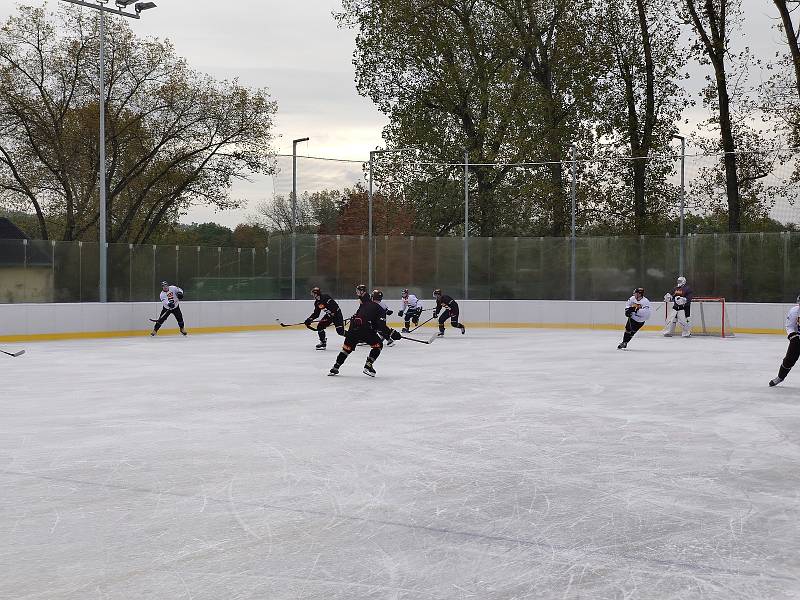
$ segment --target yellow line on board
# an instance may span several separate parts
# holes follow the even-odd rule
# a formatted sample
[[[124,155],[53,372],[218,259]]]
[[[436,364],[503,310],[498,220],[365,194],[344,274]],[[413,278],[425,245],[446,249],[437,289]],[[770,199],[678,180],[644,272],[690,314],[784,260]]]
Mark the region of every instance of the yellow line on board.
[[[150,330],[125,330],[118,331],[69,332],[61,333],[26,334],[0,336],[0,342],[25,342],[132,337],[143,337],[148,335]],[[466,322],[467,329],[476,328],[483,329],[487,328],[502,329],[546,329],[623,331],[624,324],[545,323],[508,323]],[[189,328],[190,335],[199,334],[234,333],[241,332],[272,331],[286,329],[276,324],[208,327]],[[781,329],[751,328],[738,328],[733,331],[737,334],[754,334],[785,335],[785,331]],[[161,329],[158,336],[169,335],[178,335],[178,329]],[[649,325],[641,329],[645,331],[661,331],[662,326]],[[423,326],[427,328],[437,327],[432,322]],[[400,323],[393,323],[393,327],[401,327]],[[447,329],[452,329],[448,322]]]

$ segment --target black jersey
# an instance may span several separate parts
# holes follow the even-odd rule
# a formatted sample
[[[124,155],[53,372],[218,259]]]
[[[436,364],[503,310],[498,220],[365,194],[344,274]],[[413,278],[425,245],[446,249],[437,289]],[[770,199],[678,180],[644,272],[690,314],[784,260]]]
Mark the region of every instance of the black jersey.
[[[689,306],[692,301],[693,293],[691,289],[687,284],[682,286],[676,287],[672,290],[671,294],[673,297],[673,301],[675,309],[682,308],[674,302],[677,297],[682,297],[686,298],[686,303],[682,306]]]
[[[315,300],[314,311],[310,317],[312,320],[317,318],[324,309],[327,313],[334,314],[341,310],[336,301],[328,294],[322,294],[318,300]]]
[[[458,312],[458,304],[453,298],[448,295],[442,295],[437,298],[435,310],[434,308],[434,313],[437,314],[444,308],[451,310],[453,312]]]
[[[350,320],[349,331],[353,332],[361,330],[370,330],[378,332],[389,332],[390,330],[386,323],[386,312],[380,305],[369,299],[363,299],[355,315],[352,316]]]

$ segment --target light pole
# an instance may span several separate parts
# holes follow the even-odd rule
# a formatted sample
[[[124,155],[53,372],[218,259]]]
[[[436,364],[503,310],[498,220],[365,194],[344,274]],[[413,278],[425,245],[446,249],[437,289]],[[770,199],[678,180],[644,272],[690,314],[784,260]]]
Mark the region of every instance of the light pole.
[[[678,276],[685,276],[684,269],[685,252],[684,245],[684,224],[685,202],[685,136],[673,135],[673,139],[679,139],[681,142],[681,184],[680,207],[679,230],[679,271]]]
[[[464,221],[463,260],[464,300],[469,299],[469,293],[468,288],[469,284],[469,276],[468,272],[469,264],[469,175],[469,151],[465,147],[464,154]]]
[[[368,288],[370,292],[373,288],[373,199],[373,163],[375,155],[381,154],[414,150],[413,148],[401,148],[395,149],[374,150],[370,151],[369,160],[369,176],[368,199]]]
[[[105,6],[108,0],[98,0],[94,3],[87,2],[80,0],[63,0],[63,1],[100,11],[99,28],[99,128],[99,302],[107,302],[107,251],[106,192],[105,119],[105,52],[104,48],[105,26],[105,12],[138,20],[142,11],[157,7],[154,2],[136,2],[136,0],[115,0],[116,9],[112,9]],[[135,14],[121,10],[134,3]]]
[[[292,300],[296,300],[296,220],[297,198],[296,163],[296,154],[297,144],[307,141],[311,138],[308,137],[292,140],[293,149],[292,176],[292,214],[291,229],[292,233],[291,248],[291,285],[292,291],[291,296]]]
[[[570,281],[570,299],[574,301],[576,296],[576,145],[572,143],[571,148],[571,239],[571,258]]]

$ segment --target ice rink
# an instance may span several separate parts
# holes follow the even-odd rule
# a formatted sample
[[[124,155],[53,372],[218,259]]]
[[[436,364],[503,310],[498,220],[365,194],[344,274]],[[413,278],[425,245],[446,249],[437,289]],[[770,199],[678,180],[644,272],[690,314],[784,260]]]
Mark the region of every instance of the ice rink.
[[[625,351],[616,350],[622,332],[475,329],[462,336],[450,328],[446,337],[429,346],[404,341],[385,351],[377,362],[377,379],[360,373],[367,351],[359,347],[336,378],[326,377],[338,349],[335,334],[327,352],[314,351],[316,336],[307,330],[5,345],[5,350],[28,347],[22,358],[2,357],[3,390],[0,420],[0,599],[427,599],[800,598],[800,370],[778,388],[768,388],[787,346],[780,336],[668,339],[642,331]]]

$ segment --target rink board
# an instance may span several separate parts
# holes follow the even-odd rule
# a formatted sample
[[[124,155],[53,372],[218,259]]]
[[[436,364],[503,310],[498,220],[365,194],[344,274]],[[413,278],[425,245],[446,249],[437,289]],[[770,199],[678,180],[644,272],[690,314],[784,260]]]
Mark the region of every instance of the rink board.
[[[148,319],[157,317],[160,311],[160,303],[84,303],[64,304],[0,304],[0,342],[10,342],[142,336],[153,327]],[[505,328],[584,329],[611,330],[621,328],[625,322],[623,302],[526,300],[473,300],[459,302],[461,310],[460,319],[470,328],[500,327]],[[247,331],[281,330],[278,320],[288,323],[302,322],[311,312],[314,306],[310,300],[295,301],[264,300],[260,301],[233,301],[185,302],[181,304],[187,327],[192,333],[231,333]],[[783,323],[790,304],[726,303],[726,309],[731,327],[737,333],[784,334]],[[663,322],[663,303],[657,301],[653,306],[653,315],[644,330],[659,330]],[[355,300],[344,300],[339,302],[346,317],[355,312],[357,306]],[[162,335],[177,332],[174,319],[170,317],[162,330]],[[396,327],[401,325],[395,314],[390,319]],[[399,301],[389,305],[396,312],[399,308]],[[425,301],[425,307],[433,307],[433,301]],[[432,313],[424,312],[422,320],[427,319]]]

